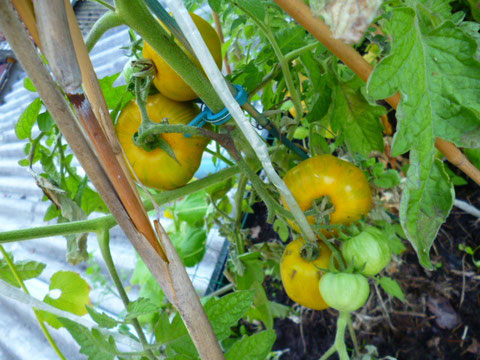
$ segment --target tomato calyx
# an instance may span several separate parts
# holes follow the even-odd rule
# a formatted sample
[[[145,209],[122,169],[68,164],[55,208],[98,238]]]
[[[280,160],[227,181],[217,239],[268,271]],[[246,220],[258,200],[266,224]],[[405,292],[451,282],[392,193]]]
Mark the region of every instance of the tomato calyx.
[[[316,260],[321,254],[320,255],[320,250],[317,244],[307,241],[302,247],[300,250],[300,256],[307,261],[312,262]]]
[[[330,218],[331,214],[335,212],[335,206],[328,195],[322,196],[312,201],[312,206],[304,213],[308,216],[313,216],[315,220],[315,224],[319,224],[330,225]]]

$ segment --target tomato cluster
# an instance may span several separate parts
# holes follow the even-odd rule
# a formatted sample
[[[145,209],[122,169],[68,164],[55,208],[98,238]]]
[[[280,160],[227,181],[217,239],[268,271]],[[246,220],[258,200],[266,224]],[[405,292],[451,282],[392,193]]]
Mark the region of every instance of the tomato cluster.
[[[283,284],[288,296],[293,300],[306,307],[317,310],[332,307],[340,311],[354,311],[364,305],[370,293],[367,277],[376,275],[390,262],[391,251],[381,230],[370,226],[355,236],[345,241],[341,247],[341,254],[348,267],[356,273],[340,272],[329,272],[325,273],[321,270],[328,270],[331,264],[332,252],[319,240],[318,246],[320,257],[306,258],[302,252],[305,242],[298,239],[290,243],[285,249],[281,263],[281,275]],[[284,179],[303,212],[309,209],[317,199],[327,195],[334,208],[330,215],[329,223],[347,225],[368,214],[372,205],[372,195],[367,178],[363,172],[353,164],[330,155],[318,155],[302,162],[287,172]],[[325,236],[331,237],[336,235],[332,232],[322,231]],[[310,215],[307,220],[313,225],[316,219]],[[292,228],[299,230],[293,223]]]
[[[148,151],[136,145],[132,138],[139,128],[142,122],[142,117],[138,106],[135,101],[131,101],[122,111],[116,125],[116,131],[133,175],[144,185],[159,190],[168,190],[180,187],[188,183],[199,168],[203,152],[209,141],[205,138],[197,136],[187,138],[182,133],[167,133],[160,135],[168,144],[175,154],[175,159],[162,149],[158,148]],[[198,106],[191,102],[197,95],[151,46],[146,41],[143,50],[143,56],[147,59],[151,59],[155,66],[156,72],[153,82],[160,94],[149,96],[147,100],[147,110],[150,120],[157,123],[167,120],[169,124],[188,124],[199,112]],[[191,13],[192,18],[219,67],[222,65],[221,44],[218,35],[211,25],[200,17]],[[187,52],[188,56],[199,66],[198,60]],[[178,44],[184,51],[186,51],[182,46]]]

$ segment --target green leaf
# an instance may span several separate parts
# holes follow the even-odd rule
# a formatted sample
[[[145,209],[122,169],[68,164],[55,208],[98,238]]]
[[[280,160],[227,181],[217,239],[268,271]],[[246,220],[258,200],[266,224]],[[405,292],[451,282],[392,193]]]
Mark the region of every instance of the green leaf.
[[[206,251],[206,244],[207,236],[206,231],[202,228],[192,227],[185,223],[182,227],[182,231],[176,232],[169,232],[170,237],[182,261],[186,267],[192,267],[201,261]]]
[[[276,338],[275,332],[271,329],[266,331],[260,332],[253,335],[245,337],[238,341],[229,349],[225,355],[225,360],[265,360],[270,351]]]
[[[85,354],[89,360],[113,360],[117,351],[114,344],[114,340],[111,336],[107,342],[98,331],[94,329],[91,331],[87,328],[71,320],[64,318],[59,318],[61,324],[65,327],[80,346],[80,353]]]
[[[264,20],[265,16],[265,8],[266,8],[264,0],[242,0],[240,3],[242,7],[258,19],[262,21]]]
[[[480,96],[480,63],[474,59],[477,45],[475,41],[450,21],[446,21],[432,31],[421,26],[419,18],[414,10],[409,8],[393,9],[393,16],[390,23],[393,39],[393,52],[377,65],[368,81],[368,93],[376,99],[383,99],[400,91],[402,98],[397,110],[398,125],[391,154],[396,156],[404,153],[412,148],[428,134],[428,138],[439,137],[450,141],[461,147],[480,147]]]
[[[339,130],[350,152],[357,152],[367,157],[373,150],[383,151],[383,141],[382,126],[380,122],[380,117],[385,113],[385,109],[381,106],[371,105],[364,97],[361,92],[363,81],[356,76],[351,80],[344,82],[337,80],[336,85],[333,90],[333,102],[330,111],[330,122],[333,130],[336,134]]]
[[[53,306],[61,310],[64,310],[80,316],[87,314],[86,304],[90,304],[89,293],[90,295],[90,287],[87,282],[76,273],[69,271],[59,271],[52,275],[52,276],[49,288],[50,292],[45,297],[43,301],[48,304]],[[47,321],[54,328],[58,329],[61,325],[56,316],[45,311],[41,311],[43,320]],[[53,298],[50,296],[55,293],[54,290],[60,290],[60,296]]]
[[[208,0],[208,3],[212,10],[217,13],[220,13],[222,9],[221,7],[222,3],[222,0]]]
[[[441,161],[435,160],[429,168],[429,161],[419,161],[419,156],[416,150],[410,151],[410,166],[407,175],[408,180],[404,189],[400,205],[400,221],[408,240],[412,245],[417,253],[420,263],[426,268],[431,269],[433,268],[429,258],[430,249],[442,224],[446,219],[452,207],[455,197],[453,187],[445,170]]]
[[[480,22],[480,0],[468,0],[472,13],[472,15],[475,20],[475,21]]]
[[[139,296],[150,299],[153,303],[158,304],[162,304],[165,298],[164,294],[162,290],[148,268],[146,266],[142,259],[137,255],[137,260],[135,268],[132,276],[129,282],[133,285],[140,285],[141,289],[140,290]]]
[[[474,166],[480,169],[480,148],[476,149],[464,149],[464,152],[467,157],[472,163]]]
[[[224,296],[218,300],[213,298],[205,304],[204,308],[211,323],[215,333],[219,341],[226,339],[231,333],[230,328],[238,323],[238,322],[251,306],[254,298],[254,293],[251,291],[238,291],[231,294]]]
[[[38,114],[37,121],[39,129],[43,132],[49,132],[52,128],[54,126],[55,122],[53,118],[48,111]]]
[[[195,227],[196,226],[200,227],[203,226],[204,220],[208,207],[206,201],[205,191],[200,191],[189,195],[182,201],[176,203],[174,211],[175,214],[180,221],[185,221],[191,226]]]
[[[31,92],[37,92],[37,91],[31,79],[29,78],[25,78],[23,82],[23,85],[25,89]]]
[[[295,50],[305,45],[306,45],[306,33],[304,29],[299,26],[291,28],[285,28],[277,32],[275,35],[277,42],[283,53],[287,53],[291,51]]]
[[[405,301],[405,296],[401,288],[397,282],[389,277],[385,277],[376,278],[377,283],[384,289],[384,291],[393,296],[397,298],[403,302]]]
[[[113,75],[105,77],[99,80],[100,85],[105,98],[106,103],[108,108],[112,110],[116,109],[118,107],[122,108],[124,105],[134,97],[133,94],[129,93],[126,85],[115,87],[113,85],[117,78],[119,77],[120,73],[118,73]]]
[[[129,303],[127,307],[127,311],[128,313],[125,318],[127,320],[138,317],[138,316],[150,314],[159,311],[160,308],[149,299],[145,298],[140,298],[136,300]]]
[[[21,260],[23,261],[14,262],[16,271],[22,280],[26,280],[34,278],[39,276],[43,271],[46,266],[45,264],[29,260]],[[0,259],[0,279],[16,287],[20,287],[17,280],[12,273],[5,259]],[[10,257],[13,262],[13,258],[10,254]]]
[[[170,350],[180,355],[185,355],[191,358],[196,359],[198,355],[197,351],[179,314],[176,314],[171,323],[168,320],[168,314],[162,313],[159,322],[155,330],[156,340],[163,344],[167,344],[167,351]]]
[[[400,184],[401,180],[401,178],[398,172],[397,171],[392,169],[389,169],[384,171],[380,174],[374,179],[374,183],[379,187],[386,189],[392,188]]]
[[[21,140],[26,139],[31,137],[32,128],[36,121],[41,107],[42,103],[40,98],[36,98],[24,111],[21,115],[15,127],[15,131],[17,138]]]
[[[86,308],[89,314],[96,323],[101,327],[109,329],[116,327],[119,323],[114,319],[104,313],[100,313],[98,312],[93,308],[87,305]]]

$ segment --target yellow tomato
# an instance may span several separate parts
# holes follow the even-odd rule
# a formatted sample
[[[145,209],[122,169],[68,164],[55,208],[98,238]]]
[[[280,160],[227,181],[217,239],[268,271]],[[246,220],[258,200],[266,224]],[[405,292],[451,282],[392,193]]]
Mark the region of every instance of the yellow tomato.
[[[186,139],[183,133],[166,133],[161,135],[166,142],[170,145],[175,154],[177,161],[171,157],[163,150],[158,148],[151,151],[147,151],[133,143],[132,137],[141,124],[141,113],[135,101],[131,101],[122,111],[116,125],[116,132],[127,159],[141,183],[149,187],[160,190],[170,190],[185,185],[193,176],[200,165],[203,152],[209,140],[203,137],[195,136]],[[150,119],[154,122],[159,123],[166,118],[170,124],[188,124],[200,111],[194,103],[180,103],[172,101],[160,94],[149,96],[147,103],[147,109]]]
[[[170,66],[164,59],[157,54],[149,44],[145,42],[143,50],[143,57],[151,60],[154,62],[157,72],[153,82],[155,86],[162,94],[170,99],[177,101],[189,101],[198,98],[196,94]],[[218,66],[221,70],[222,62],[221,43],[215,29],[206,21],[193,13],[190,13],[192,18],[215,61]],[[200,63],[187,52],[187,53],[200,68]],[[186,52],[182,45],[177,41],[175,42]]]
[[[280,266],[282,282],[287,295],[294,301],[303,306],[316,310],[322,310],[329,307],[324,300],[319,289],[319,282],[323,273],[318,268],[328,269],[332,254],[329,248],[321,242],[319,242],[319,254],[318,258],[310,262],[303,258],[300,254],[302,248],[305,243],[304,239],[300,238],[288,244],[284,251]]]
[[[367,179],[364,173],[357,167],[351,163],[328,154],[322,154],[303,161],[288,171],[283,179],[297,201],[303,212],[311,207],[314,200],[324,196],[329,196],[331,202],[334,206],[335,210],[330,216],[330,224],[348,224],[359,219],[370,211],[372,204],[372,193]],[[308,221],[313,224],[314,220],[314,216],[309,216]],[[293,229],[299,229],[293,224]]]

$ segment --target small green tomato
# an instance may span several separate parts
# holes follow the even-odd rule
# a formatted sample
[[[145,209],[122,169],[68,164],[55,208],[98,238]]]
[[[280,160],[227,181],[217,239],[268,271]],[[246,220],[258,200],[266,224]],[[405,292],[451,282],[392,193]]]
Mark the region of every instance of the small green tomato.
[[[342,312],[351,312],[356,310],[363,306],[369,297],[370,291],[368,280],[362,274],[340,273],[327,273],[322,276],[319,286],[320,291],[325,302],[331,307]]]

